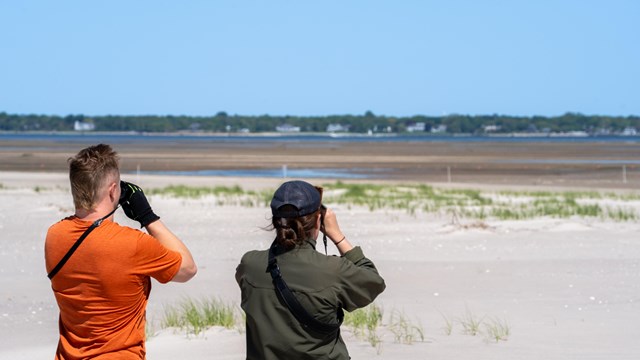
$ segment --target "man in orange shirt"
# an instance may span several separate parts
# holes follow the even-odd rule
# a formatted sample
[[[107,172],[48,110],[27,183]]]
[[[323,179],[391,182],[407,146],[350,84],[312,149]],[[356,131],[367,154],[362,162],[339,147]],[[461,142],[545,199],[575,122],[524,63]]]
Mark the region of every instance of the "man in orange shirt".
[[[185,283],[196,274],[197,268],[189,250],[164,224],[152,210],[142,190],[133,184],[120,181],[117,153],[109,145],[101,144],[83,149],[69,160],[71,189],[76,213],[49,227],[45,243],[46,266],[60,311],[59,325],[60,336],[55,359],[145,359],[145,310],[151,287],[151,276],[161,283],[172,281]],[[113,220],[113,214],[120,203],[128,218],[138,221],[147,233],[117,224]]]

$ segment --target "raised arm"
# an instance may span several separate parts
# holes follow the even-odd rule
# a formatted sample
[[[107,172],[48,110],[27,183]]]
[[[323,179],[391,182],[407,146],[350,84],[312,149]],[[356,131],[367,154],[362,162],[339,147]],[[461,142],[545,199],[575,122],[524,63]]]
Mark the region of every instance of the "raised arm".
[[[171,232],[161,220],[158,220],[146,225],[147,232],[159,241],[166,248],[180,253],[182,257],[182,260],[180,268],[178,272],[171,281],[176,282],[185,282],[194,277],[197,272],[197,267],[191,253],[181,240]]]
[[[131,183],[121,181],[121,192],[120,203],[125,213],[130,219],[138,221],[142,227],[146,228],[149,234],[159,241],[165,247],[170,250],[175,251],[181,254],[182,260],[180,268],[178,272],[171,281],[178,282],[185,282],[192,278],[197,272],[197,267],[191,253],[181,240],[177,236],[173,234],[153,211],[145,195],[140,187]]]
[[[343,255],[349,251],[353,249],[353,246],[346,237],[341,230],[338,223],[336,215],[331,208],[327,208],[324,217],[324,225],[321,229],[322,232],[327,235],[336,246],[340,254]]]

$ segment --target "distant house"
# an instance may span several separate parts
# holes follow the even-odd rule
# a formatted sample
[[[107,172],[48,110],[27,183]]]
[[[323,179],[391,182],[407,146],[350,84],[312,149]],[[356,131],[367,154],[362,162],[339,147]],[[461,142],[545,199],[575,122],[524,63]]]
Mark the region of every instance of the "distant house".
[[[77,121],[75,121],[74,124],[74,131],[91,131],[95,130],[95,124],[87,122]]]
[[[300,127],[287,124],[284,124],[276,126],[276,131],[279,132],[285,132],[289,133],[294,132],[300,132]]]
[[[445,133],[447,130],[447,126],[443,124],[439,124],[441,125],[433,126],[431,129],[431,133]]]
[[[487,133],[491,132],[495,132],[501,129],[501,126],[495,125],[485,125],[484,128],[484,132]]]
[[[424,132],[426,128],[426,124],[423,122],[417,122],[406,126],[406,130],[409,132]]]
[[[348,132],[349,130],[349,125],[335,124],[329,124],[326,129],[326,132],[334,133],[335,132]]]
[[[611,135],[612,133],[611,128],[598,128],[594,131],[594,135],[599,136],[604,136]]]
[[[627,127],[622,131],[621,135],[626,136],[636,136],[638,133],[636,129],[637,128],[631,127]]]

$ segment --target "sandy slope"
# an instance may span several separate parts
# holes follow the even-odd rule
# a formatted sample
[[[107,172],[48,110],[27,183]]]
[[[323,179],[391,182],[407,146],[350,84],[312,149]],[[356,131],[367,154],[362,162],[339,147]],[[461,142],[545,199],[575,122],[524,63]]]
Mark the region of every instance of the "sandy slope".
[[[638,239],[640,224],[581,219],[539,219],[523,221],[486,221],[487,228],[451,226],[447,215],[406,214],[396,211],[371,212],[367,209],[338,206],[334,209],[345,232],[376,264],[389,286],[376,302],[384,308],[386,325],[392,313],[402,312],[414,323],[422,326],[427,341],[410,345],[397,344],[387,325],[378,330],[383,342],[380,353],[366,342],[356,339],[346,328],[344,332],[353,358],[412,359],[640,359],[640,243]],[[0,173],[0,312],[0,359],[49,359],[53,357],[57,339],[57,309],[43,265],[43,239],[48,225],[73,212],[65,174]],[[150,199],[157,213],[190,247],[200,267],[198,277],[186,284],[154,285],[148,310],[149,321],[157,327],[163,306],[187,297],[216,296],[226,301],[239,303],[239,291],[233,279],[234,270],[241,255],[249,249],[266,247],[272,236],[260,228],[267,225],[268,209],[216,205],[214,199],[188,200],[155,196]],[[242,359],[244,355],[244,337],[239,331],[214,328],[197,337],[167,329],[160,331],[148,341],[149,359]],[[139,182],[144,188],[178,182],[196,184],[240,184],[246,188],[271,188],[280,183],[278,179],[171,178],[143,176]],[[486,322],[496,319],[507,321],[511,332],[507,341],[490,341],[485,332],[474,336],[464,334],[460,322],[468,313]],[[452,334],[445,334],[445,317],[453,321]],[[119,212],[116,220],[134,226]]]

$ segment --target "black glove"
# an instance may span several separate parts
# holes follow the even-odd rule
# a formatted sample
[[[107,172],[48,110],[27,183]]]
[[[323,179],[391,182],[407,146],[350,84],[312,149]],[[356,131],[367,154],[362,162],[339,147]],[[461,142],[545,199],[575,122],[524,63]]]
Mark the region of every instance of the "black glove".
[[[155,214],[151,208],[148,201],[141,188],[134,184],[123,181],[120,182],[121,188],[121,193],[119,202],[127,217],[140,223],[142,228],[161,218]]]

